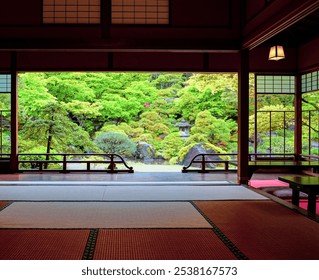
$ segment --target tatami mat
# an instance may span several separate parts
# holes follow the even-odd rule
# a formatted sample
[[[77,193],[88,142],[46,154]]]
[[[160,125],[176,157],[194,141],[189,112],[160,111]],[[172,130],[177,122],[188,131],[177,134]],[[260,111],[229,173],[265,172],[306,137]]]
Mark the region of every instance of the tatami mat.
[[[0,195],[1,199],[6,200],[32,200],[30,201],[37,200],[97,200],[102,200],[105,190],[105,186],[74,185],[57,185],[53,186],[47,185],[35,185],[10,185],[6,186],[4,185],[0,186]]]
[[[106,186],[100,185],[77,185],[71,184],[45,185],[4,185],[0,186],[0,196],[2,200],[23,201],[151,201],[164,200],[168,201],[209,200],[263,200],[267,198],[241,185],[234,185],[230,184],[226,185],[190,185],[181,183],[179,184],[167,184],[157,185],[136,183],[127,185],[110,185]]]
[[[259,199],[266,199],[265,197],[246,188],[240,185],[210,186],[187,186],[183,185],[177,186],[171,186],[157,186],[156,188],[151,186],[109,186],[106,190],[103,200],[230,200],[243,199],[247,200],[252,199],[254,200]]]
[[[13,185],[26,186],[47,185],[52,186],[74,185],[78,186],[79,185],[89,186],[87,185],[96,186],[131,185],[150,185],[154,186],[161,185],[182,185],[180,184],[187,185],[217,185],[234,184],[234,182],[228,180],[200,181],[192,181],[194,180],[186,181],[153,181],[149,180],[145,181],[110,181],[104,180],[96,181],[90,180],[92,181],[63,181],[53,180],[45,181],[47,180],[31,181],[24,180],[18,181],[13,181],[0,181],[0,186],[15,186]]]
[[[89,230],[13,230],[0,230],[0,260],[78,260],[82,259],[89,234]]]
[[[298,259],[302,260],[319,259],[319,224],[283,206],[270,201],[210,201],[208,202],[196,202],[196,204],[202,211],[249,259],[265,260],[266,259],[283,259],[287,260]]]
[[[133,230],[100,230],[95,249],[94,259],[105,260],[158,260],[194,260],[211,259],[215,260],[228,259],[237,259],[212,231],[208,229],[191,229],[187,230],[179,229],[157,229],[151,230],[135,229]]]
[[[7,206],[8,204],[9,206],[9,202],[4,201],[0,201],[0,210]]]
[[[190,203],[186,202],[16,202],[11,205],[0,212],[0,227],[3,228],[210,228],[210,225]]]

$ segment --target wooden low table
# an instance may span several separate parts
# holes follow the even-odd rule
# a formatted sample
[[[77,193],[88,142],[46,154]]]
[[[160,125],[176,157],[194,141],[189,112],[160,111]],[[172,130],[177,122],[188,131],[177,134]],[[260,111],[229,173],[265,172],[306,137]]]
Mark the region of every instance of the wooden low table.
[[[299,197],[300,191],[305,193],[308,194],[308,208],[307,210],[311,213],[315,215],[316,213],[316,197],[319,193],[319,177],[307,176],[283,176],[278,178],[281,181],[288,183],[290,188],[292,189],[292,202],[294,205],[299,206]]]
[[[254,172],[255,172],[259,169],[265,169],[269,170],[273,169],[288,169],[293,173],[298,173],[303,170],[312,169],[315,171],[319,171],[319,161],[293,161],[265,160],[262,160],[258,161],[250,161],[248,164],[248,168],[249,178],[251,178]]]

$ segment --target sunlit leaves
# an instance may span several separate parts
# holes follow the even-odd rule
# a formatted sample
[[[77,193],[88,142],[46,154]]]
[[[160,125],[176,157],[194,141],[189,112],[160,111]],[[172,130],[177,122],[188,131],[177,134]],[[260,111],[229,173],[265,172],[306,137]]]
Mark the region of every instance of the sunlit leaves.
[[[93,73],[78,72],[66,73],[28,73],[19,75],[19,107],[20,137],[33,139],[36,134],[40,145],[46,148],[49,135],[51,135],[51,148],[58,151],[95,150],[93,140],[105,132],[119,132],[126,135],[136,143],[141,140],[152,144],[160,150],[166,158],[176,157],[176,153],[168,145],[170,137],[175,138],[175,142],[186,145],[176,133],[179,129],[175,126],[182,118],[194,125],[190,139],[196,137],[218,145],[226,146],[237,139],[237,75],[233,74],[219,75],[168,73]],[[198,114],[203,111],[210,115],[205,122]],[[64,109],[63,113],[58,114],[57,109]],[[50,105],[55,104],[56,110]],[[165,145],[160,144],[165,140]]]

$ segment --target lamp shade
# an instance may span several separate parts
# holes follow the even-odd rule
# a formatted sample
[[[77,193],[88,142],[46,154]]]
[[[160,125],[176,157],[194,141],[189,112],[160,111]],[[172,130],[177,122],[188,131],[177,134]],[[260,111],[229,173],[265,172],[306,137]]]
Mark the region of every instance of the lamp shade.
[[[269,56],[269,60],[273,60],[277,61],[281,59],[284,59],[285,57],[284,50],[282,46],[278,45],[274,46],[273,45],[270,49]]]

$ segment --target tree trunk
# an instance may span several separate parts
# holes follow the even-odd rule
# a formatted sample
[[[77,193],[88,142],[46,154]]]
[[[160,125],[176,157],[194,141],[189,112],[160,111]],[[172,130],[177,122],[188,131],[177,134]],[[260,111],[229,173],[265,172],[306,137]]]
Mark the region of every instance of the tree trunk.
[[[48,133],[49,133],[47,144],[46,157],[46,161],[48,161],[50,159],[49,156],[51,148],[52,138],[52,126],[50,126],[49,129]],[[47,169],[48,167],[48,163],[45,163],[44,165],[44,169]]]

